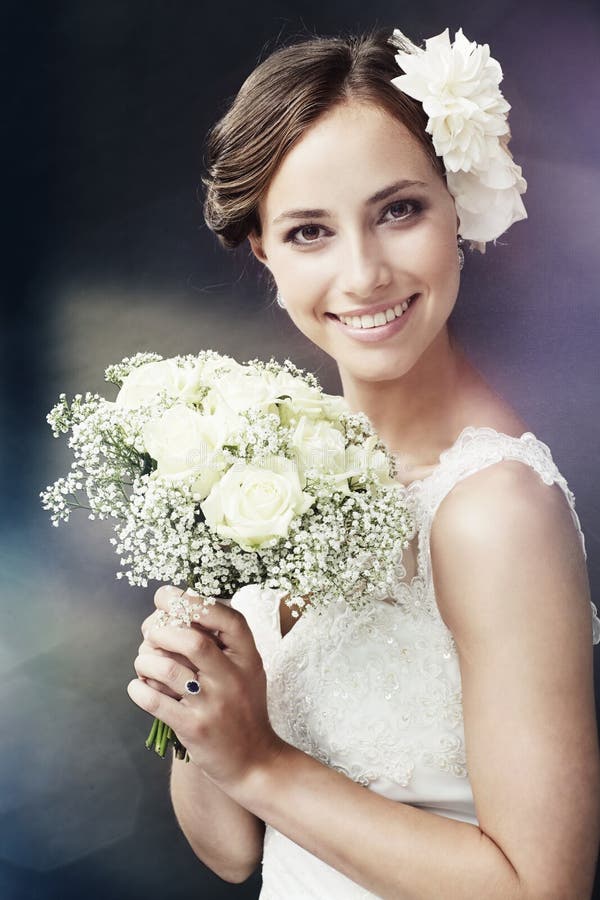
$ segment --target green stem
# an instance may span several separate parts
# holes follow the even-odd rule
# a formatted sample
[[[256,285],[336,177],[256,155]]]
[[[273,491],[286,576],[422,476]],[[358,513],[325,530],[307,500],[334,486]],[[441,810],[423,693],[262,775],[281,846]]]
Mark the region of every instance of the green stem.
[[[167,747],[172,746],[174,754],[177,759],[189,762],[190,758],[186,748],[179,740],[172,728],[159,720],[155,718],[149,735],[146,741],[146,747],[155,751],[161,758],[165,758]]]
[[[164,725],[163,731],[160,744],[159,755],[164,759],[171,731],[170,726]]]
[[[164,723],[160,719],[159,721],[155,741],[155,749],[156,753],[160,755],[160,750],[162,739],[163,734],[165,727]]]
[[[156,717],[153,722],[152,727],[145,744],[146,748],[151,750],[155,740],[159,721]]]

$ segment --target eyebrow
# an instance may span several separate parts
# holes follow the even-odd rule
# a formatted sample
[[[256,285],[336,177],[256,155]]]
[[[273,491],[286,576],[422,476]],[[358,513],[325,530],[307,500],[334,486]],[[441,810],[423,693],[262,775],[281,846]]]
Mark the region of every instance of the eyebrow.
[[[402,189],[415,186],[428,187],[427,183],[421,181],[404,179],[392,184],[378,191],[367,200],[368,206],[383,201],[388,197]],[[323,209],[292,209],[282,213],[271,222],[274,225],[286,219],[324,218],[332,215],[330,211]]]

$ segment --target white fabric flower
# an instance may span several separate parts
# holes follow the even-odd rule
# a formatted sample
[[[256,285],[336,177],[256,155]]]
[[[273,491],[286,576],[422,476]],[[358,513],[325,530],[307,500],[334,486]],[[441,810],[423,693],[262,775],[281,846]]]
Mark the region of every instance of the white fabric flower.
[[[526,183],[521,174],[521,168],[507,158],[507,164],[491,166],[489,170],[481,174],[460,172],[447,174],[447,186],[454,199],[460,222],[459,232],[463,238],[479,241],[493,241],[515,222],[528,217],[520,195],[526,191]]]
[[[392,83],[406,94],[420,101],[429,118],[426,127],[437,155],[443,158],[448,189],[455,199],[460,224],[458,233],[484,252],[486,241],[495,240],[514,222],[528,217],[521,198],[527,187],[521,168],[514,163],[507,146],[510,135],[507,114],[511,107],[498,87],[504,76],[499,63],[490,56],[489,45],[470,42],[459,28],[452,45],[447,27],[444,32],[426,40],[424,50],[413,44],[398,29],[394,30],[391,41],[398,50],[395,58],[405,73],[393,79]]]

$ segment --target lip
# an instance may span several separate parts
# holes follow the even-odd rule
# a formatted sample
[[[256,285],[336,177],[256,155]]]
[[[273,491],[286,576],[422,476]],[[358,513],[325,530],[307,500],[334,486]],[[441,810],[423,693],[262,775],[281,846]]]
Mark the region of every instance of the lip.
[[[383,325],[373,327],[364,329],[359,327],[353,327],[345,324],[339,319],[332,315],[327,315],[332,323],[339,328],[348,336],[364,343],[378,342],[386,339],[394,335],[403,329],[412,317],[412,312],[413,308],[418,302],[421,294],[416,294],[406,310],[402,315]]]
[[[383,312],[388,309],[399,305],[415,296],[415,293],[404,298],[380,303],[374,306],[373,305],[353,310],[336,313],[330,313],[340,318],[342,316],[350,318],[354,316],[371,315],[373,316],[379,312]]]

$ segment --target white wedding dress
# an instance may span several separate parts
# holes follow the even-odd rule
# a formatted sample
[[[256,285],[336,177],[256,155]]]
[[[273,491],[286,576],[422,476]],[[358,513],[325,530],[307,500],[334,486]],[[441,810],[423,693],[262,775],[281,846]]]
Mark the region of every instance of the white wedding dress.
[[[485,427],[467,427],[443,454],[431,475],[406,487],[414,506],[417,524],[414,555],[403,559],[393,603],[383,601],[356,612],[339,603],[319,613],[309,607],[285,637],[280,636],[279,600],[283,593],[250,584],[237,592],[231,604],[245,614],[267,672],[269,714],[274,729],[284,740],[385,797],[469,823],[478,824],[466,761],[459,664],[454,639],[439,614],[432,582],[429,535],[436,508],[456,483],[477,471],[505,459],[518,460],[532,467],[547,484],[557,483],[564,491],[585,552],[585,544],[571,491],[553,461],[548,447],[528,431],[518,439]],[[375,896],[267,825],[264,843],[262,900],[356,900]],[[589,634],[594,643],[600,642],[600,622],[592,602]]]

